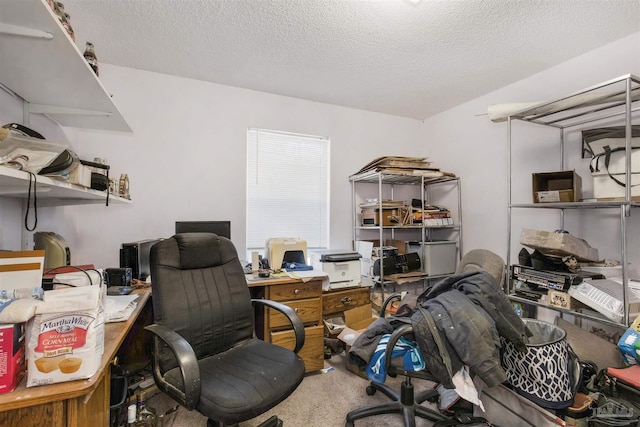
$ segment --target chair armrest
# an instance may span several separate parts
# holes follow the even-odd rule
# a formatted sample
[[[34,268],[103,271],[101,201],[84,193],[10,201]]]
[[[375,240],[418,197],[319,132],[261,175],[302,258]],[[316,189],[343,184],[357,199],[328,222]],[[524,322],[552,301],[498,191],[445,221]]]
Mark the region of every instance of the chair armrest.
[[[153,372],[155,380],[160,388],[189,410],[193,410],[196,406],[200,398],[201,388],[201,382],[198,361],[192,348],[188,342],[179,334],[163,325],[157,324],[152,324],[143,328],[154,334],[153,364]],[[163,374],[160,370],[159,355],[158,357],[161,341],[166,344],[174,355],[181,373],[184,389],[185,390],[181,390],[174,385],[166,381]]]
[[[295,311],[290,307],[282,303],[266,299],[251,299],[253,304],[260,304],[272,308],[281,312],[287,317],[293,328],[295,335],[296,344],[293,351],[297,354],[303,346],[305,341],[305,331],[303,322]]]
[[[386,346],[385,353],[385,365],[387,372],[390,377],[396,377],[398,373],[403,373],[404,369],[392,364],[392,356],[393,350],[398,340],[403,336],[413,333],[413,327],[409,324],[403,324],[394,330],[389,339]],[[401,372],[398,372],[399,368]]]
[[[383,301],[379,315],[383,318],[387,316],[385,314],[387,306],[396,300],[401,300],[402,296],[403,295],[399,292],[396,292],[389,294],[385,300]]]
[[[418,371],[407,371],[403,366],[392,363],[392,357],[393,349],[400,338],[410,336],[410,337],[406,339],[413,340],[413,335],[414,331],[411,324],[402,324],[395,329],[388,340],[385,350],[385,365],[388,376],[394,378],[398,375],[402,375],[426,380],[435,381],[434,376],[428,371],[429,367],[427,366],[424,370]]]

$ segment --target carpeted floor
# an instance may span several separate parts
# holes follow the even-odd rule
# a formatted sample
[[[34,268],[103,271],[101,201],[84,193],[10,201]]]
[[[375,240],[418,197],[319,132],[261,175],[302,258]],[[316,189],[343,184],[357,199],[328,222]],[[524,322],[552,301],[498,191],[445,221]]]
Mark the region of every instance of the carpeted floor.
[[[290,397],[272,410],[255,419],[240,424],[240,427],[255,427],[272,415],[278,415],[284,422],[284,427],[340,427],[345,425],[345,415],[351,410],[371,404],[387,402],[388,398],[380,392],[368,397],[365,390],[369,382],[348,371],[347,372],[344,352],[325,361],[325,372],[309,374]],[[206,419],[195,411],[188,411],[180,407],[178,411],[164,419],[163,427],[206,427]],[[383,427],[403,425],[402,415],[387,414],[356,421],[356,427]],[[162,413],[175,406],[174,402],[161,393],[150,399],[149,403]],[[425,381],[413,380],[416,391],[433,386]],[[388,384],[399,390],[401,378],[387,378]],[[428,427],[433,424],[425,420],[417,420],[417,427]]]

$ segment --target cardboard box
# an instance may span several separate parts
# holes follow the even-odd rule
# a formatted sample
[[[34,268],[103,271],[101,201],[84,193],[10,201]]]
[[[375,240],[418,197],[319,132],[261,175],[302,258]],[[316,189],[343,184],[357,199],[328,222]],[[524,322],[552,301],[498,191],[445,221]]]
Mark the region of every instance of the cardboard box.
[[[548,301],[551,306],[557,307],[563,309],[572,310],[576,310],[580,308],[585,308],[586,306],[570,296],[567,292],[549,289],[548,292]]]
[[[521,234],[520,243],[530,248],[539,250],[543,253],[549,255],[563,256],[574,255],[580,261],[599,261],[598,250],[590,246],[585,240],[577,238],[568,233],[558,233],[524,228]]]
[[[380,226],[382,221],[382,226],[399,226],[403,224],[402,217],[400,209],[387,209],[383,208],[381,216],[379,209],[362,209],[361,214],[361,224],[364,226]]]
[[[0,393],[12,392],[25,375],[25,330],[23,322],[15,324],[0,324]]]
[[[382,308],[383,301],[389,296],[389,292],[385,292],[383,300],[381,291],[374,291],[371,295],[371,306],[378,314]],[[388,305],[385,310],[385,315],[391,315],[395,314],[400,304],[400,300],[396,299],[389,304]]]
[[[532,177],[533,203],[573,202],[579,202],[582,198],[581,190],[582,186],[581,177],[574,171],[561,171],[557,172],[533,173]]]
[[[28,251],[0,251],[0,290],[12,291],[16,289],[32,289],[35,287],[41,287],[44,267],[45,254],[45,250],[30,250]]]
[[[372,309],[370,305],[365,305],[344,312],[345,322],[345,326],[341,333],[337,337],[346,344],[346,352],[347,356],[346,365],[347,369],[357,375],[363,378],[368,379],[365,372],[359,370],[355,364],[350,363],[348,355],[350,347],[363,330],[364,330],[377,319],[373,315]]]
[[[350,328],[356,331],[360,332],[367,328],[371,323],[377,319],[373,315],[371,305],[367,304],[356,308],[344,311],[345,324],[346,328]]]
[[[344,330],[345,326],[344,319],[341,317],[336,317],[334,318],[323,319],[324,333],[325,337],[333,338],[337,338],[340,333]]]

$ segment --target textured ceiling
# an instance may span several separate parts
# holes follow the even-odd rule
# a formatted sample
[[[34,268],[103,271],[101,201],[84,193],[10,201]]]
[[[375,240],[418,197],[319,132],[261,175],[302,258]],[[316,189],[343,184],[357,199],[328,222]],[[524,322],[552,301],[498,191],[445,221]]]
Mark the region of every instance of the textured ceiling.
[[[99,61],[121,66],[207,81],[321,102],[419,119],[423,119],[640,30],[640,0],[384,0],[63,0],[80,46],[87,40],[94,42]]]

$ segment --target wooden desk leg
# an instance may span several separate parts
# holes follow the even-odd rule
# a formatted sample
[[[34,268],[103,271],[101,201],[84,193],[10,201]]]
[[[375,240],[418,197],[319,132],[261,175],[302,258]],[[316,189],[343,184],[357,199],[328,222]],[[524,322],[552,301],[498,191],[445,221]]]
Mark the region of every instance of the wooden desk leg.
[[[111,380],[110,365],[105,370],[105,375],[94,391],[87,395],[78,397],[67,401],[67,411],[68,427],[77,427],[102,426],[109,425],[110,413],[110,384]]]

